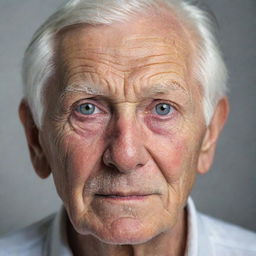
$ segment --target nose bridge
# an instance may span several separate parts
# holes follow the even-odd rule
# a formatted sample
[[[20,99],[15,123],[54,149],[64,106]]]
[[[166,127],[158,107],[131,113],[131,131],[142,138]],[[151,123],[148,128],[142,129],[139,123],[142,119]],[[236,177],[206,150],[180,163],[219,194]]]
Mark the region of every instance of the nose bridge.
[[[124,149],[126,150],[127,156],[132,156],[133,153],[138,150],[138,147],[140,143],[138,134],[140,133],[138,125],[136,120],[137,119],[132,116],[128,117],[128,116],[123,117],[123,116],[117,120],[116,127],[116,133],[114,136],[114,144],[116,144],[117,148]]]
[[[136,114],[136,109],[130,110],[130,111],[124,108],[123,111],[119,111],[117,115],[116,119],[113,124],[112,129],[110,141],[107,149],[105,153],[107,157],[107,161],[105,163],[113,165],[121,172],[130,171],[134,170],[142,166],[146,163],[146,154],[142,137],[141,127],[137,119]]]

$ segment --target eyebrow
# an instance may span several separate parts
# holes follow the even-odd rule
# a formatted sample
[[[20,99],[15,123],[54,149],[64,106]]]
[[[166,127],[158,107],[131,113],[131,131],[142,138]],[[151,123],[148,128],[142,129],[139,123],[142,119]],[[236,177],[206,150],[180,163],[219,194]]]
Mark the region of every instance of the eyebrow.
[[[141,88],[141,91],[143,91],[143,98],[158,95],[165,95],[175,92],[173,91],[177,91],[181,92],[186,95],[188,92],[185,88],[175,81],[164,81],[166,82],[156,84],[145,89]],[[76,82],[69,85],[64,89],[61,95],[62,99],[66,94],[71,93],[84,93],[89,95],[106,96],[106,91],[104,91],[101,87],[103,86],[93,84],[91,85],[87,83],[80,82]]]
[[[89,83],[83,83],[79,82],[77,83],[73,83],[69,85],[63,90],[62,94],[63,96],[67,93],[73,93],[71,92],[78,93],[85,93],[91,95],[105,95],[104,91],[101,89],[99,88],[102,86],[98,86],[87,84]]]
[[[188,94],[188,91],[182,86],[178,82],[174,81],[165,81],[167,82],[159,83],[154,85],[149,88],[146,88],[144,92],[144,96],[161,95],[167,94],[169,93],[173,93],[174,91],[178,91],[183,93],[184,94]]]

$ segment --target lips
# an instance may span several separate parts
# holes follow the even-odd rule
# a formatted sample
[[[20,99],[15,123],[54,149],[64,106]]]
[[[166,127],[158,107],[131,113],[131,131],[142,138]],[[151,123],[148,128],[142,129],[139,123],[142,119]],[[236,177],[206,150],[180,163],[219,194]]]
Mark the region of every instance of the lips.
[[[125,193],[123,192],[109,192],[107,193],[96,193],[95,196],[108,199],[112,199],[129,200],[135,200],[144,199],[149,196],[154,195],[154,193],[150,193],[134,192]]]

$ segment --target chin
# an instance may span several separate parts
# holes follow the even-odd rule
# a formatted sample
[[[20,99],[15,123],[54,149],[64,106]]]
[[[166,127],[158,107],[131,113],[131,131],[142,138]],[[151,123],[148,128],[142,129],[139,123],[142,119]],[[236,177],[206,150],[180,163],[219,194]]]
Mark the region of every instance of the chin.
[[[92,235],[94,236],[101,241],[108,244],[118,245],[137,244],[141,244],[146,242],[150,240],[154,237],[158,235],[160,232],[152,229],[150,229],[150,225],[147,225],[142,223],[136,219],[134,218],[122,218],[117,220],[112,223],[110,229],[102,231],[96,232]]]
[[[132,232],[131,233],[123,235],[114,234],[114,236],[113,237],[113,233],[109,235],[102,236],[94,235],[97,239],[104,243],[112,245],[133,245],[142,244],[147,242],[151,240],[154,236],[149,235],[147,234],[143,234]]]

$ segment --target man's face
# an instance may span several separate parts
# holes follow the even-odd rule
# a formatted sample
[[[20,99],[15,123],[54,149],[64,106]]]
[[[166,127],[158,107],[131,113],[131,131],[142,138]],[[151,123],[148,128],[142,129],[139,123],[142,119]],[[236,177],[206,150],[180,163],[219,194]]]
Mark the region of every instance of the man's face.
[[[171,18],[141,18],[134,22],[104,26],[75,26],[60,33],[57,45],[57,64],[58,68],[56,78],[50,82],[46,92],[46,114],[40,134],[40,139],[54,178],[57,190],[64,204],[74,228],[81,234],[91,234],[106,242],[118,244],[133,243],[141,243],[173,228],[182,214],[184,206],[194,180],[202,141],[206,130],[203,115],[201,90],[192,78],[190,65],[193,52],[189,37],[178,22]],[[168,26],[162,25],[168,22]]]

